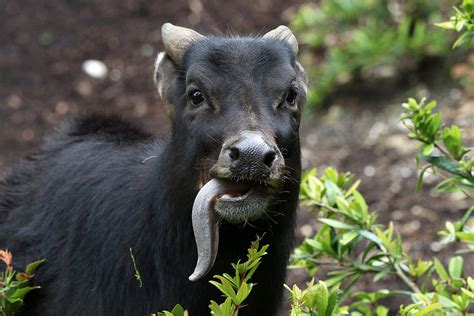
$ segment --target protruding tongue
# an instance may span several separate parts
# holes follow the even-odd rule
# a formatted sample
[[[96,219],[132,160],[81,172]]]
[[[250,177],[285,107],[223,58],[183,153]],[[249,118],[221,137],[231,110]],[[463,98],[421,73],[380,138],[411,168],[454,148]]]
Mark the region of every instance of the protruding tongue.
[[[206,275],[211,269],[215,261],[217,255],[219,240],[219,220],[214,208],[215,204],[217,198],[222,195],[236,192],[238,184],[218,179],[212,179],[200,189],[193,204],[192,219],[193,229],[197,246],[198,256],[198,260],[194,272],[189,278],[190,281],[197,281]]]

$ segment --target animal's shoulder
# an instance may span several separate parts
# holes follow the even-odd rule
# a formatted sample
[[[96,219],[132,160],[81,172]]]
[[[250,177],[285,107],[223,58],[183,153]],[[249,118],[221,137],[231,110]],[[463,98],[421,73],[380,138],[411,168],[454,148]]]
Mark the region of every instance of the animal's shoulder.
[[[93,137],[106,141],[122,144],[132,143],[150,140],[153,136],[142,128],[131,122],[115,115],[93,114],[86,115],[70,119],[64,122],[58,132],[61,136],[78,137],[82,138]]]

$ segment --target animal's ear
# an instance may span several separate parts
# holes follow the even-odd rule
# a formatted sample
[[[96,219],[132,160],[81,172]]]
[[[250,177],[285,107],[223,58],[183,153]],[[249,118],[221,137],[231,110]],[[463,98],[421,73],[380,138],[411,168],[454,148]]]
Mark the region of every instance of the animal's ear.
[[[165,109],[169,116],[172,117],[174,116],[174,108],[170,99],[171,97],[171,90],[170,88],[174,85],[177,78],[177,68],[173,62],[168,56],[166,52],[160,52],[157,57],[155,63],[155,67],[154,80],[160,97],[163,103]]]
[[[176,26],[170,23],[164,23],[161,29],[161,37],[166,51],[159,53],[155,62],[155,68],[154,79],[159,94],[163,102],[164,106],[170,117],[173,117],[175,112],[171,98],[172,87],[176,84],[178,69],[181,65],[183,56],[186,48],[194,41],[204,37],[197,32],[187,28]]]
[[[182,58],[186,49],[190,43],[204,37],[202,35],[192,29],[176,26],[170,23],[164,23],[161,29],[161,33],[162,41],[165,47],[165,50],[169,57],[177,64],[181,64]]]
[[[276,28],[266,33],[263,37],[264,38],[276,38],[276,39],[284,41],[288,43],[292,49],[295,56],[298,52],[298,45],[297,40],[293,33],[292,32],[287,26],[281,25]]]
[[[297,72],[297,78],[298,86],[300,86],[303,90],[305,94],[306,95],[307,95],[308,89],[308,78],[304,69],[300,63],[298,62],[296,62]]]

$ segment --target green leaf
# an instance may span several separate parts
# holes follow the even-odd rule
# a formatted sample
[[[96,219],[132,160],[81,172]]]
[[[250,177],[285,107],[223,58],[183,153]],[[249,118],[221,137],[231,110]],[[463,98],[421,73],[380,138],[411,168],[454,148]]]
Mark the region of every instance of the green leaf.
[[[374,275],[373,281],[374,283],[379,281],[381,279],[387,275],[392,272],[392,268],[390,267],[386,267],[381,271]]]
[[[450,173],[455,175],[464,176],[464,173],[461,172],[460,164],[457,162],[447,157],[441,156],[421,156],[422,159],[432,164],[437,167]]]
[[[234,288],[233,288],[231,283],[223,277],[216,274],[215,278],[220,279],[221,283],[214,281],[208,281],[212,284],[222,292],[225,296],[230,297],[234,302],[236,299],[236,294]]]
[[[416,187],[416,191],[417,193],[421,191],[422,186],[423,182],[423,178],[426,171],[431,168],[431,165],[425,165],[420,171],[418,178]]]
[[[379,245],[382,245],[382,242],[378,236],[373,233],[369,231],[365,230],[359,230],[358,233],[362,236],[371,241]]]
[[[336,287],[332,287],[329,293],[328,300],[328,302],[326,312],[326,316],[331,316],[333,315],[338,303],[340,290],[339,292],[339,290],[338,287],[334,286]]]
[[[389,311],[385,306],[380,305],[376,307],[375,314],[377,316],[387,316]]]
[[[319,315],[325,315],[327,310],[329,295],[328,290],[325,283],[320,281],[316,287],[316,303],[318,314]]]
[[[435,269],[438,275],[443,281],[447,281],[449,280],[449,276],[446,270],[441,262],[436,258],[435,257],[433,261]]]
[[[240,287],[237,293],[236,299],[236,303],[237,305],[241,305],[246,298],[247,298],[251,291],[252,287],[253,286],[249,285],[245,282],[243,282],[240,286]]]
[[[454,23],[451,21],[445,21],[447,22],[434,23],[435,25],[444,29],[451,30],[453,30],[455,27]]]
[[[423,148],[423,152],[422,150],[423,155],[427,156],[430,155],[434,148],[434,144],[432,143],[427,145],[426,144]]]
[[[25,269],[25,273],[30,274],[28,275],[33,275],[38,267],[38,266],[42,264],[45,260],[43,259],[44,260],[39,260],[31,263],[27,265]]]
[[[430,305],[426,307],[414,314],[412,315],[415,316],[419,316],[426,315],[434,311],[441,310],[442,304],[440,303],[437,303]]]
[[[355,226],[344,223],[337,220],[326,218],[320,218],[319,221],[324,223],[332,227],[342,229],[346,229],[350,230],[352,229],[356,229],[356,227]]]
[[[344,233],[341,237],[340,242],[342,245],[346,245],[353,241],[353,240],[359,236],[359,234],[355,231],[351,231]]]
[[[471,32],[466,32],[461,35],[455,42],[453,45],[453,48],[457,48],[466,43],[471,43],[474,39],[474,32],[470,31]]]
[[[429,139],[430,141],[434,141],[436,140],[436,136],[441,125],[442,119],[441,113],[435,113],[437,114],[432,114],[428,119],[426,123],[426,135]]]
[[[23,304],[23,300],[21,299],[15,299],[7,298],[5,301],[5,308],[4,310],[6,315],[12,315],[20,309]],[[1,312],[2,312],[1,308],[0,311]]]
[[[179,304],[177,304],[172,310],[171,312],[173,316],[183,316],[185,315],[185,311],[183,307]]]
[[[337,185],[335,183],[328,179],[326,179],[324,183],[325,184],[326,192],[326,197],[330,206],[334,206],[336,203],[336,196],[343,196],[342,192],[341,191]]]
[[[445,128],[443,131],[443,142],[445,146],[453,157],[457,160],[461,159],[464,153],[463,152],[463,148],[461,142],[461,132],[458,126],[454,125],[450,127],[452,128]]]
[[[457,232],[456,235],[458,238],[466,242],[473,242],[474,244],[474,233],[462,232]]]
[[[448,267],[449,275],[453,278],[461,278],[463,273],[463,258],[459,256],[457,256],[450,259]]]

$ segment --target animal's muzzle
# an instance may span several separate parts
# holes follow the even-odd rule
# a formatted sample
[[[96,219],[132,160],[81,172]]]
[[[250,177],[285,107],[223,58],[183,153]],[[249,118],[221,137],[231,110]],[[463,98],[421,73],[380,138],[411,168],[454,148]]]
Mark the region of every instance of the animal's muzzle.
[[[217,254],[219,239],[219,227],[223,219],[232,224],[242,224],[262,218],[266,212],[269,204],[277,191],[282,179],[283,170],[285,166],[284,159],[275,142],[261,132],[255,131],[244,131],[226,140],[221,149],[217,163],[210,169],[211,180],[201,187],[194,201],[192,215],[193,228],[198,252],[198,260],[193,274],[188,278],[192,281],[197,281],[207,274],[212,268]]]
[[[224,167],[229,170],[232,178],[256,181],[262,181],[279,178],[284,167],[284,160],[281,153],[275,143],[262,133],[257,131],[243,131],[237,136],[226,141],[223,146],[219,158],[218,165]]]

